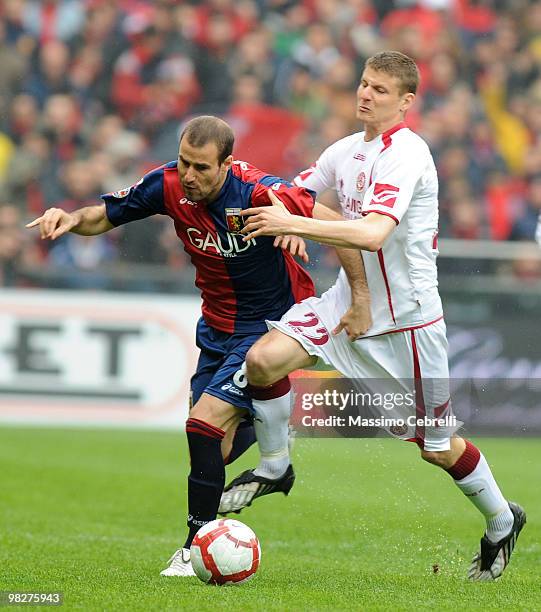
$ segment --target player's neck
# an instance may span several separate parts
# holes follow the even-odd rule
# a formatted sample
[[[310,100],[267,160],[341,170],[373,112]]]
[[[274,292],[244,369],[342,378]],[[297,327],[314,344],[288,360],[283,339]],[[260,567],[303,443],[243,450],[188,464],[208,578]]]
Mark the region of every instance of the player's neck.
[[[369,142],[373,140],[379,136],[387,132],[404,121],[403,117],[399,116],[392,119],[392,120],[384,122],[369,124],[365,124],[365,133],[364,138],[365,142]]]

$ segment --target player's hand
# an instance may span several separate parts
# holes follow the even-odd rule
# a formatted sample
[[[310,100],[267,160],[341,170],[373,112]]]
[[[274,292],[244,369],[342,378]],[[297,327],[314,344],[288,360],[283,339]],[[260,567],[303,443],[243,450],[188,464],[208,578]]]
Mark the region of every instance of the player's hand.
[[[290,217],[292,216],[283,203],[276,195],[271,188],[267,192],[272,205],[263,207],[251,208],[241,211],[241,215],[245,217],[245,225],[241,232],[246,234],[242,241],[247,242],[253,238],[263,235],[268,236],[280,236],[288,234],[290,230]]]
[[[365,334],[370,329],[372,322],[370,307],[370,301],[352,304],[346,313],[341,317],[339,325],[332,331],[332,335],[337,335],[345,330],[350,340],[352,341]]]
[[[76,224],[76,220],[73,215],[59,208],[50,208],[41,216],[26,225],[27,229],[39,226],[41,238],[54,240],[60,236],[70,231]]]
[[[301,237],[285,235],[287,236],[277,236],[274,241],[273,246],[275,247],[279,247],[290,252],[294,256],[296,256],[306,263],[309,263],[309,257],[306,251],[306,245],[304,240]]]

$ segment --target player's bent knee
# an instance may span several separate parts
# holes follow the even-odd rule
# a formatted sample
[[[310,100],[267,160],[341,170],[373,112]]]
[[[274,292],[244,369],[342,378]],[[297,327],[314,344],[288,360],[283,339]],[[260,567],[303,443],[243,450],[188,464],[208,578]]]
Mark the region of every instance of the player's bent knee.
[[[248,381],[253,385],[258,386],[267,386],[272,384],[281,377],[274,372],[275,361],[272,357],[271,349],[264,344],[258,345],[257,343],[251,347],[246,356],[246,368]]]
[[[284,378],[297,369],[312,366],[317,362],[317,357],[310,355],[297,340],[290,337],[277,330],[273,329],[254,344],[248,352],[246,359],[247,378],[251,385],[264,387],[269,386]]]

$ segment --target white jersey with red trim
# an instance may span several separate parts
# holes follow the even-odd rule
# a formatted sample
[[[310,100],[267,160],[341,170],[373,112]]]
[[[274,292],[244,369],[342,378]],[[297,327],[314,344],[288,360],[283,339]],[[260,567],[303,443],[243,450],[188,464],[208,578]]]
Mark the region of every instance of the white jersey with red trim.
[[[428,323],[442,316],[442,306],[437,287],[438,178],[432,156],[425,141],[401,123],[370,141],[364,141],[364,131],[347,137],[328,147],[313,166],[297,176],[294,182],[320,194],[328,188],[336,189],[345,219],[356,219],[371,213],[383,214],[395,220],[397,226],[378,252],[362,251],[370,293],[373,324],[367,336],[379,334]],[[345,307],[350,299],[350,287],[342,269],[332,291],[343,295]]]

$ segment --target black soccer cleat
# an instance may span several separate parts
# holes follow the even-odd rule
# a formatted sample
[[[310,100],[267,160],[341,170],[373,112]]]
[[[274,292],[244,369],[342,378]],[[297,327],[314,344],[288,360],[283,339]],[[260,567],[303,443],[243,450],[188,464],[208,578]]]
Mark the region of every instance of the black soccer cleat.
[[[495,544],[484,535],[480,542],[480,550],[474,557],[468,572],[468,578],[473,581],[491,581],[499,578],[509,563],[512,554],[518,537],[526,522],[526,515],[522,507],[515,503],[509,501],[509,506],[514,516],[514,522],[510,533]]]
[[[247,470],[230,482],[225,488],[221,498],[218,513],[224,515],[231,512],[240,513],[244,508],[249,507],[256,498],[273,493],[283,492],[287,497],[295,481],[295,475],[291,463],[284,474],[280,478],[275,480],[255,475],[253,470]]]

